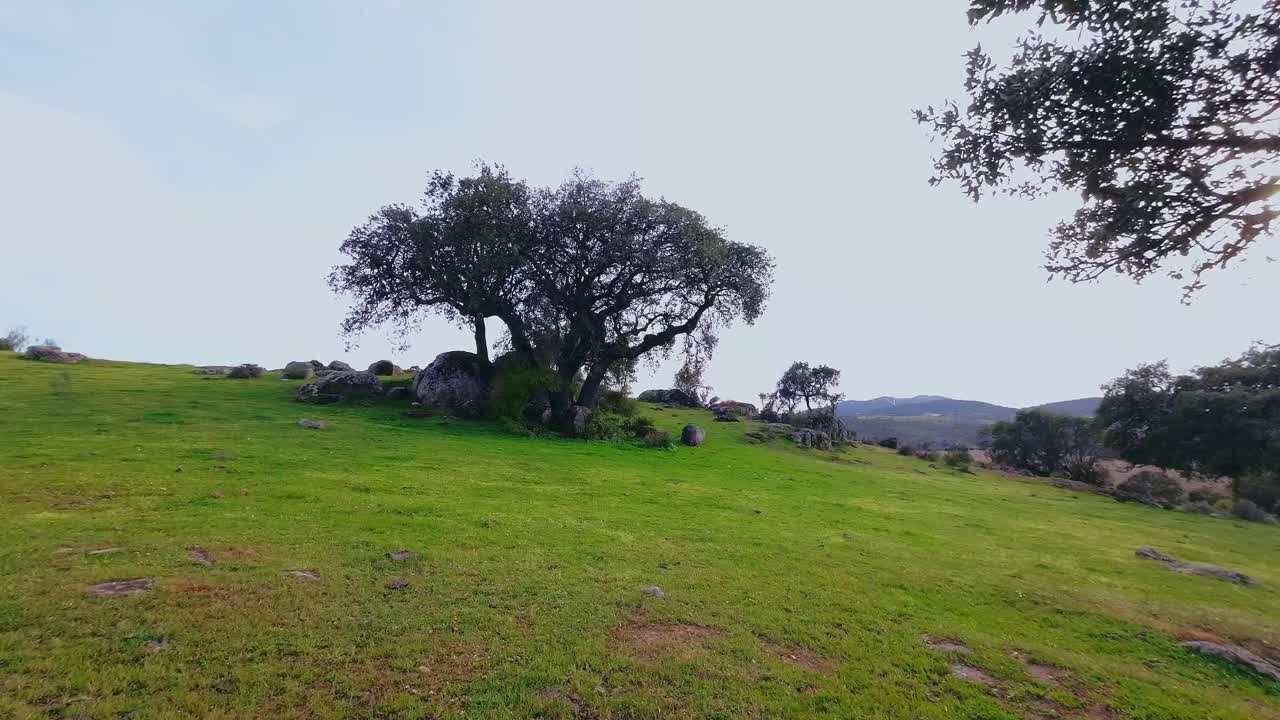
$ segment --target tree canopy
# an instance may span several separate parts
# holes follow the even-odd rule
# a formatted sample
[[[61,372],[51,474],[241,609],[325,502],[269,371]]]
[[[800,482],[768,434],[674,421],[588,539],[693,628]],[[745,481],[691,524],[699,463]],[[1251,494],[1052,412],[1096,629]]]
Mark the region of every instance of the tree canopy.
[[[807,411],[813,412],[813,400],[823,400],[832,405],[839,400],[839,396],[835,391],[840,379],[840,371],[829,366],[821,365],[811,367],[808,362],[794,362],[784,373],[777,383],[774,396],[791,414],[800,402],[804,402]]]
[[[1267,2],[1259,12],[1237,12],[1231,0],[971,0],[968,18],[973,26],[1009,14],[1034,14],[1037,28],[1021,37],[1011,60],[1001,64],[979,46],[967,54],[965,88],[969,101],[963,106],[953,101],[915,112],[917,119],[943,141],[930,183],[957,182],[974,201],[992,191],[1031,197],[1071,189],[1083,199],[1073,218],[1056,225],[1046,255],[1046,269],[1073,282],[1092,280],[1112,271],[1140,280],[1161,269],[1185,282],[1188,295],[1202,287],[1202,275],[1237,258],[1273,229],[1280,212],[1280,3]]]
[[[765,308],[772,278],[772,259],[759,247],[730,241],[700,214],[672,202],[643,196],[638,179],[608,183],[579,170],[556,188],[531,188],[499,167],[481,166],[476,176],[462,179],[441,172],[431,176],[420,210],[400,205],[385,206],[352,232],[340,249],[350,260],[332,271],[329,282],[335,291],[350,294],[355,302],[343,328],[349,336],[390,321],[403,335],[415,329],[425,313],[435,312],[474,328],[478,355],[487,353],[483,320],[496,317],[505,325],[513,351],[555,374],[559,390],[552,395],[553,410],[562,411],[570,404],[592,405],[606,377],[628,375],[638,361],[654,352],[669,353],[680,340],[703,361],[714,345],[716,330],[740,319],[751,324]]]
[[[1237,482],[1237,492],[1271,509],[1280,501],[1280,346],[1257,346],[1216,366],[1198,368],[1185,375],[1173,375],[1165,362],[1141,365],[1104,386],[1104,397],[1095,416],[1105,444],[1131,462],[1154,465],[1189,472],[1232,477]]]
[[[1095,466],[1101,450],[1087,419],[1056,414],[1036,409],[1018,410],[1014,420],[997,422],[984,430],[993,460],[997,462],[1042,476],[1064,474],[1075,479],[1089,481],[1096,479]]]

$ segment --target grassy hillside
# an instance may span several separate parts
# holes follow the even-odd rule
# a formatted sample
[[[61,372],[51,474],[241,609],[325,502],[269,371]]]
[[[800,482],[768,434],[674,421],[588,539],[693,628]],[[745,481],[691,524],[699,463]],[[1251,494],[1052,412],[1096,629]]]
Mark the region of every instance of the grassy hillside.
[[[517,437],[489,424],[403,417],[392,405],[308,407],[292,401],[295,381],[202,379],[185,368],[92,361],[66,368],[2,357],[0,373],[0,717],[803,718],[1280,718],[1280,684],[1182,650],[1179,637],[1215,635],[1271,651],[1280,645],[1280,530],[1122,504],[1033,482],[949,471],[870,447],[830,455],[744,441],[749,424],[720,424],[698,411],[660,411],[659,424],[673,430],[693,419],[707,427],[706,447],[666,452],[633,446]],[[1244,571],[1261,580],[1255,588],[1174,573],[1132,555],[1139,544]],[[85,591],[97,582],[154,578],[150,592],[103,598]],[[962,645],[969,654],[928,647],[925,636]],[[328,429],[304,430],[301,418],[322,419]],[[405,549],[416,557],[394,562],[384,553]]]

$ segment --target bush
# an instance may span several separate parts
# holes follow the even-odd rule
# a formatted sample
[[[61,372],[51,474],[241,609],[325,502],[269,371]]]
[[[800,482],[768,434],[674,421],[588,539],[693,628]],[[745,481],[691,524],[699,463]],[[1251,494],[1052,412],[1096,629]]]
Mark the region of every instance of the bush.
[[[1202,500],[1194,500],[1181,506],[1180,510],[1191,513],[1206,515],[1214,515],[1217,509],[1212,505]]]
[[[634,416],[638,411],[638,403],[621,391],[612,390],[601,393],[592,412],[604,412],[629,417]]]
[[[1207,505],[1213,500],[1215,499],[1215,495],[1212,493],[1202,489],[1195,489],[1188,492],[1188,496],[1187,499],[1189,503],[1203,503]]]
[[[890,449],[897,449],[898,445],[898,439],[895,437],[886,437],[888,438],[883,438],[877,441],[878,446]]]
[[[897,455],[908,456],[912,456],[915,451],[913,447],[909,445],[901,445],[896,448]]]
[[[674,450],[676,446],[674,440],[669,432],[655,430],[655,431],[643,437],[642,441],[645,446],[655,448],[669,450]]]
[[[1237,478],[1233,482],[1233,492],[1235,497],[1249,500],[1263,509],[1280,507],[1280,473],[1263,471],[1247,474]]]
[[[16,352],[21,351],[28,341],[28,337],[25,328],[20,327],[10,330],[8,334],[0,339],[0,351],[11,351]]]
[[[525,417],[526,408],[539,397],[545,397],[555,386],[555,380],[547,370],[525,366],[515,366],[502,369],[495,379],[490,411],[494,417],[510,422],[523,423],[530,419]]]
[[[1276,519],[1269,514],[1255,503],[1250,500],[1242,498],[1235,501],[1231,508],[1231,513],[1236,517],[1253,522],[1276,524]]]
[[[1091,460],[1078,460],[1068,464],[1064,471],[1064,475],[1071,480],[1097,486],[1104,485],[1105,474],[1100,464]]]
[[[598,405],[591,415],[586,428],[586,438],[596,440],[611,440],[637,439],[645,441],[659,433],[651,418],[642,416],[629,416],[603,409]]]
[[[1146,470],[1139,472],[1118,485],[1116,491],[1122,495],[1145,501],[1152,501],[1164,505],[1175,505],[1181,503],[1185,497],[1185,493],[1178,481],[1166,474],[1155,471]]]
[[[972,460],[968,450],[962,449],[949,450],[943,455],[942,460],[946,465],[955,468],[967,468],[970,464]]]

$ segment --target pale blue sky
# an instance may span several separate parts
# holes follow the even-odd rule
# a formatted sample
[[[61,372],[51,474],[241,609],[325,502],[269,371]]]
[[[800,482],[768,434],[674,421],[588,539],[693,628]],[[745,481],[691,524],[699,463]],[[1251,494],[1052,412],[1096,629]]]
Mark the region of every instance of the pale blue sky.
[[[1008,46],[1014,26],[968,30],[962,2],[515,2],[40,3],[0,0],[0,326],[22,325],[95,357],[161,362],[282,364],[291,359],[344,357],[358,365],[393,354],[380,334],[345,354],[336,329],[344,308],[322,282],[347,231],[380,204],[415,200],[431,167],[466,171],[475,158],[498,161],[537,184],[555,183],[577,165],[615,179],[637,172],[651,192],[700,210],[736,239],[769,247],[779,263],[773,301],[761,322],[727,332],[709,378],[721,396],[751,399],[797,358],[840,367],[849,397],[929,393],[1023,405],[1094,394],[1099,383],[1139,362],[1168,357],[1178,369],[1236,354],[1257,338],[1277,342],[1272,309],[1280,305],[1273,240],[1235,271],[1217,275],[1192,308],[1181,306],[1176,283],[1112,279],[1092,287],[1047,283],[1039,266],[1048,228],[1073,209],[1073,197],[969,204],[955,187],[927,187],[932,147],[909,110],[960,94],[963,52],[976,44]],[[440,351],[467,347],[467,334],[431,321],[400,364],[424,364]],[[640,386],[666,385],[670,363]]]

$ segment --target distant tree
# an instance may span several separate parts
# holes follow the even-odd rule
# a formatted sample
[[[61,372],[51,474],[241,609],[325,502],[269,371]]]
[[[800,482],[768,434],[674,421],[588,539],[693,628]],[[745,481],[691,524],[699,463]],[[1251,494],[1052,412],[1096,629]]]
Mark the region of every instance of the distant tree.
[[[1046,269],[1073,282],[1093,280],[1112,270],[1140,281],[1168,261],[1190,256],[1189,265],[1168,268],[1170,276],[1185,280],[1188,295],[1202,287],[1201,275],[1238,257],[1272,229],[1280,212],[1276,202],[1280,181],[1280,2],[1265,2],[1259,12],[1246,12],[1231,0],[970,0],[970,25],[1022,12],[1035,14],[1037,29],[1022,36],[1012,59],[1003,67],[979,46],[967,54],[966,104],[952,102],[916,111],[917,121],[930,128],[944,144],[930,184],[955,180],[974,201],[990,191],[1033,198],[1066,189],[1081,194],[1083,204],[1072,220],[1057,225],[1048,249]]]
[[[592,406],[608,377],[629,377],[639,360],[669,353],[681,339],[703,365],[714,347],[717,329],[739,320],[753,322],[764,309],[772,278],[772,259],[759,247],[729,241],[700,214],[670,202],[645,198],[636,179],[611,184],[579,171],[557,188],[531,189],[499,167],[482,166],[476,177],[459,179],[440,172],[432,176],[421,211],[389,205],[353,231],[341,250],[352,259],[329,275],[333,290],[352,295],[356,301],[343,327],[349,335],[389,322],[403,334],[415,329],[423,313],[436,312],[473,327],[478,355],[487,356],[483,319],[496,316],[506,327],[505,342],[532,365],[546,370],[556,381],[550,396],[553,412],[561,416],[574,404]]]
[[[812,413],[814,400],[823,400],[832,405],[837,401],[835,390],[840,378],[840,371],[825,365],[811,367],[807,362],[794,362],[784,373],[778,382],[775,393],[791,413],[802,400],[808,412]]]
[[[1238,357],[1213,366],[1196,368],[1189,374],[1173,376],[1165,362],[1142,365],[1103,386],[1104,396],[1095,416],[1105,444],[1126,460],[1194,473],[1233,477],[1236,494],[1273,509],[1280,500],[1280,346],[1257,345]]]
[[[29,338],[25,327],[20,326],[10,330],[3,338],[0,338],[0,350],[15,351],[21,351],[27,343]]]
[[[989,447],[992,459],[999,463],[1042,476],[1059,474],[1084,478],[1094,469],[1102,449],[1094,436],[1089,419],[1055,414],[1036,409],[1018,410],[1014,420],[994,423],[983,433],[986,437],[983,444]]]

